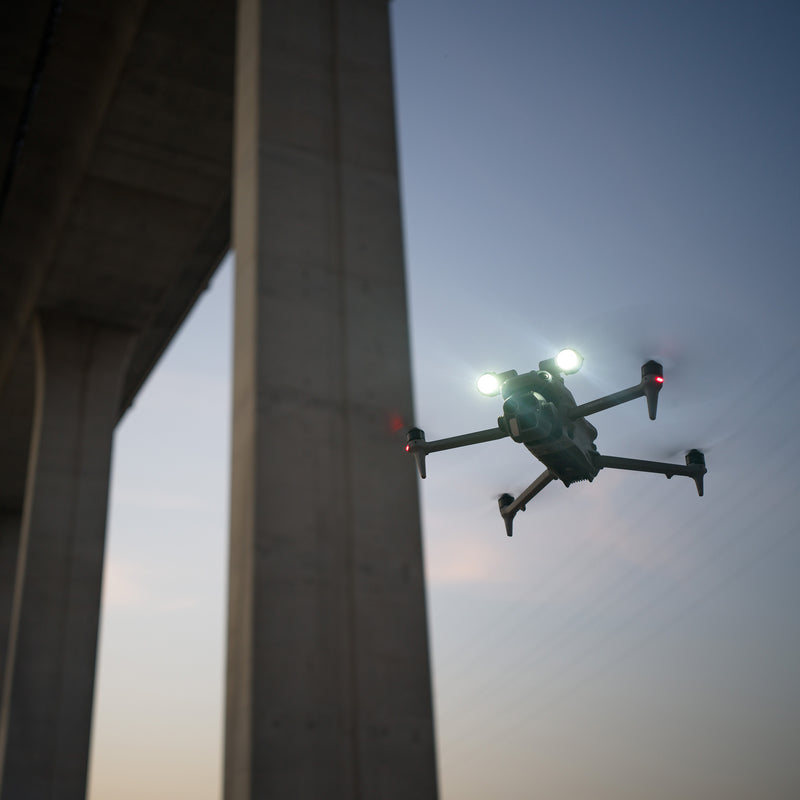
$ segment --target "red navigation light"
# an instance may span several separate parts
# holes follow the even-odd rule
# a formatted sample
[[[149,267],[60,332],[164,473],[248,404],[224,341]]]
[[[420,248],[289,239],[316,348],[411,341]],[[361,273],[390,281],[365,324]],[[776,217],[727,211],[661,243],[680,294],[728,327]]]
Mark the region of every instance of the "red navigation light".
[[[660,384],[664,382],[664,380],[663,376],[656,376],[655,379],[656,382],[660,383]]]
[[[398,412],[394,412],[390,414],[389,422],[389,426],[392,433],[396,433],[403,429],[405,426],[403,418]]]
[[[410,444],[407,444],[405,448],[405,451],[408,452],[410,451]]]

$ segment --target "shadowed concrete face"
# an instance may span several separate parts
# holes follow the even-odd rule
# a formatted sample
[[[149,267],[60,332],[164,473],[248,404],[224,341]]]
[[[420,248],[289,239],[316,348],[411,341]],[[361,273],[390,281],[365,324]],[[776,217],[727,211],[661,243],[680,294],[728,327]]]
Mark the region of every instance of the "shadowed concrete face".
[[[19,547],[0,725],[0,796],[3,800],[22,797],[83,798],[85,793],[105,532],[111,445],[124,377],[133,341],[128,333],[58,316],[46,316],[36,325],[37,395]]]
[[[14,590],[21,518],[20,514],[8,512],[0,512],[0,687],[2,687],[4,675]]]
[[[261,797],[356,798],[433,798],[436,782],[420,530],[415,475],[406,462],[396,428],[411,422],[410,376],[387,6],[385,2],[271,3],[242,0],[238,26],[233,229],[237,263],[225,797],[230,800]]]
[[[228,249],[230,241],[230,184],[235,0],[82,0],[76,3],[32,0],[4,4],[0,37],[0,181],[0,394],[15,380],[11,374],[28,355],[22,346],[36,309],[60,310],[110,326],[121,326],[138,332],[125,381],[118,417],[130,403]],[[10,452],[7,461],[25,461],[26,449]],[[5,484],[7,466],[0,463],[0,476]]]
[[[27,339],[23,345],[24,356],[18,359],[8,384],[0,393],[0,451],[3,455],[0,482],[0,690],[3,684],[14,590],[27,466],[27,455],[30,445],[34,398],[34,374],[31,342]],[[25,453],[25,457],[14,457]]]

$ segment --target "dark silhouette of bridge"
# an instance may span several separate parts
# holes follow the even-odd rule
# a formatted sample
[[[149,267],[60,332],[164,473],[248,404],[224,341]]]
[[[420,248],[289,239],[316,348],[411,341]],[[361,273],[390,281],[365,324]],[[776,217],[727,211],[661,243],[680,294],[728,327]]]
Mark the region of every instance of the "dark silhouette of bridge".
[[[0,799],[85,797],[113,429],[230,247],[237,258],[225,780],[227,798],[432,798],[437,793],[417,488],[392,423],[411,421],[411,388],[387,0],[78,0],[5,3],[0,28],[0,157],[6,154],[0,203],[0,672],[3,689],[0,722]]]

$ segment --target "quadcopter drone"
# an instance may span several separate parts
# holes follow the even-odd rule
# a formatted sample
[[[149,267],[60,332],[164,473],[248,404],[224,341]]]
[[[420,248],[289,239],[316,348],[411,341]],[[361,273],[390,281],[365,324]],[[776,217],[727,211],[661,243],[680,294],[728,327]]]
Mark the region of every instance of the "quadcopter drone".
[[[610,468],[663,474],[668,478],[677,475],[691,477],[695,482],[699,497],[703,495],[703,476],[707,473],[704,454],[695,448],[685,455],[685,465],[603,455],[598,452],[594,442],[598,432],[584,417],[644,396],[647,402],[649,418],[655,421],[658,396],[664,381],[662,364],[652,360],[642,366],[640,384],[577,406],[572,393],[565,387],[564,376],[579,371],[584,359],[576,350],[564,349],[554,357],[540,362],[538,370],[519,375],[515,370],[483,374],[478,381],[478,391],[487,396],[502,395],[503,412],[494,428],[428,442],[420,428],[408,429],[406,451],[414,456],[421,478],[426,478],[425,457],[430,453],[510,437],[513,441],[523,444],[547,469],[516,498],[507,493],[500,496],[498,502],[508,537],[512,536],[514,517],[518,511],[524,511],[528,502],[554,480],[561,480],[567,487],[576,482],[586,480],[591,482],[602,468]]]

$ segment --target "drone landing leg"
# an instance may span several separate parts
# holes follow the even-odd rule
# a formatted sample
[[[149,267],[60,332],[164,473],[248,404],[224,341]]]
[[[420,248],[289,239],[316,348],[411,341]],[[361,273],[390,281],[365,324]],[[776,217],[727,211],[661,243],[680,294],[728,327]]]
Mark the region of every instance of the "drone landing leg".
[[[556,477],[550,470],[546,470],[529,485],[519,496],[515,498],[509,494],[503,494],[498,500],[499,509],[505,523],[507,536],[511,537],[513,533],[513,520],[516,513],[521,510],[524,511],[527,503],[537,494],[553,481]]]
[[[602,455],[598,455],[596,462],[600,468],[610,468],[664,474],[668,479],[675,475],[692,477],[695,482],[699,496],[703,496],[704,489],[703,484],[703,477],[707,472],[704,455],[699,450],[692,450],[686,456],[686,466],[682,465],[636,459]]]

